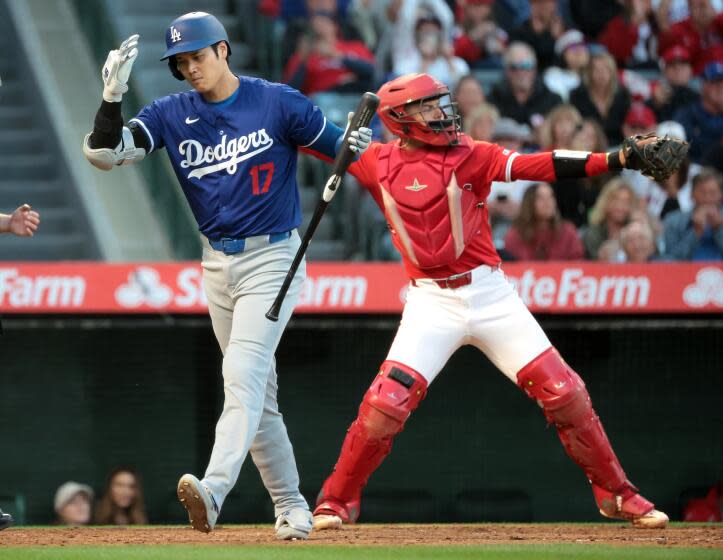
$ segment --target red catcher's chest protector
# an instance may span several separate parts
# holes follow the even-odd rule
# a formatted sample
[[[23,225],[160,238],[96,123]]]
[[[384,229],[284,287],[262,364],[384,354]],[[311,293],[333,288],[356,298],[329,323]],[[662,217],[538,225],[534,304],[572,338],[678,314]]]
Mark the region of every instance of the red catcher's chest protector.
[[[472,177],[457,176],[458,167],[473,153],[473,140],[463,136],[459,145],[427,152],[424,158],[414,162],[406,162],[402,159],[401,150],[393,142],[382,147],[378,156],[378,171],[385,214],[392,229],[393,241],[400,252],[419,268],[433,268],[450,264],[459,258],[471,238],[478,233],[484,216],[483,201],[472,191]]]

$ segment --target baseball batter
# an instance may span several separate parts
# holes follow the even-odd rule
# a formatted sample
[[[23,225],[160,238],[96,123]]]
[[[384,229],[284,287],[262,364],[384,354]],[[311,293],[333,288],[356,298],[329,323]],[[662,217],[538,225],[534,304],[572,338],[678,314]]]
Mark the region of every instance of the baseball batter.
[[[359,516],[361,493],[369,477],[391,450],[392,442],[451,355],[462,345],[472,344],[482,351],[506,376],[540,404],[548,421],[555,424],[566,452],[581,467],[590,481],[596,502],[603,516],[630,520],[638,527],[665,527],[668,517],[643,498],[629,481],[613,451],[581,378],[564,362],[500,269],[500,259],[493,245],[486,205],[491,181],[534,180],[550,182],[560,178],[591,176],[624,166],[640,169],[639,160],[626,155],[626,149],[607,154],[563,151],[523,155],[486,142],[476,142],[459,132],[458,119],[446,85],[425,74],[410,74],[382,85],[378,113],[387,128],[401,139],[385,145],[374,143],[349,169],[370,192],[385,215],[411,281],[399,329],[388,354],[359,408],[359,415],[348,430],[336,466],[323,485],[314,512],[314,525],[317,531],[355,522]],[[631,140],[645,147],[658,138]],[[667,138],[659,141],[673,147],[686,146]]]
[[[344,132],[326,119],[317,107],[298,92],[286,86],[232,74],[227,63],[231,51],[225,29],[213,15],[195,11],[175,19],[166,31],[166,51],[163,55],[176,79],[188,81],[193,90],[164,97],[146,106],[124,127],[120,103],[137,53],[138,35],[132,36],[109,54],[103,69],[103,101],[95,119],[94,131],[85,138],[83,151],[92,164],[104,170],[142,160],[147,154],[165,148],[200,229],[203,248],[203,277],[213,328],[223,354],[223,374],[225,399],[208,468],[202,481],[190,474],[182,475],[176,491],[195,529],[209,533],[249,451],[275,506],[276,534],[280,539],[307,538],[313,524],[308,505],[298,489],[299,479],[293,452],[278,405],[274,353],[299,295],[305,272],[303,264],[282,307],[278,322],[267,321],[263,315],[273,301],[300,243],[296,230],[301,220],[299,196],[295,178],[297,153],[300,148],[334,159]],[[367,147],[372,133],[367,128],[351,132],[350,148],[359,153]]]

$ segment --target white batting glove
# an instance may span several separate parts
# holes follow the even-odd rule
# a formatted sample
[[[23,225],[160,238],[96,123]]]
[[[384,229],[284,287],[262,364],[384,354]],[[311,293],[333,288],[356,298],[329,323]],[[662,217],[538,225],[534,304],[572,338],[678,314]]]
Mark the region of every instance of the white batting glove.
[[[348,141],[350,150],[361,155],[369,146],[372,140],[372,130],[367,127],[360,127],[359,129],[351,132]],[[353,112],[348,112],[347,131],[350,126],[354,114]]]
[[[128,87],[127,82],[129,78],[132,66],[138,54],[138,44],[139,34],[134,34],[123,42],[117,50],[110,50],[102,71],[102,79],[104,84],[103,95],[103,99],[108,102],[120,102],[122,98],[122,94],[128,91]]]

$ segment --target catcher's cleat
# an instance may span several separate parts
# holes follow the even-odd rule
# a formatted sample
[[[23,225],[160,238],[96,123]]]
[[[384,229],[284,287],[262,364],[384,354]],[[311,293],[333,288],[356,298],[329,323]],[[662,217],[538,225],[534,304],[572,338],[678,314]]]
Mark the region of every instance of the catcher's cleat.
[[[13,524],[13,519],[11,515],[4,513],[1,509],[0,512],[0,530],[2,530],[8,527]]]
[[[313,516],[313,527],[315,531],[330,530],[336,530],[341,528],[343,523],[341,517],[335,514],[329,514],[321,513]]]
[[[641,528],[665,528],[669,519],[665,513],[655,509],[653,504],[637,493],[631,491],[625,492],[621,495],[617,495],[593,484],[593,492],[601,514],[608,518],[615,519],[628,520],[632,522],[633,526]]]
[[[210,491],[194,476],[190,474],[184,474],[179,480],[177,488],[177,496],[182,505],[187,511],[189,515],[189,520],[194,529],[205,533],[209,533],[214,529],[219,512],[218,507]]]
[[[307,540],[312,528],[312,514],[308,509],[298,508],[294,508],[283,513],[277,517],[275,528],[277,538],[281,540],[287,540],[298,539]]]

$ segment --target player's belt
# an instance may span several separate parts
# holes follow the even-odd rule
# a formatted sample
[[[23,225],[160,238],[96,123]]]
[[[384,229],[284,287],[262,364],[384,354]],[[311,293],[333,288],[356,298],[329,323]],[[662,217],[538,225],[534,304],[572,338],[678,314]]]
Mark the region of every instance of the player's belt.
[[[289,239],[291,235],[291,231],[243,238],[227,238],[225,237],[215,241],[208,239],[209,243],[214,250],[220,251],[228,255],[231,255],[260,248],[282,241]]]
[[[500,269],[499,263],[493,266],[489,265],[482,265],[471,271],[450,276],[450,277],[438,279],[430,279],[426,278],[420,279],[411,279],[412,284],[416,286],[420,283],[432,282],[441,288],[446,289],[454,289],[471,284],[473,279],[473,272],[476,270],[485,269],[492,273]]]

